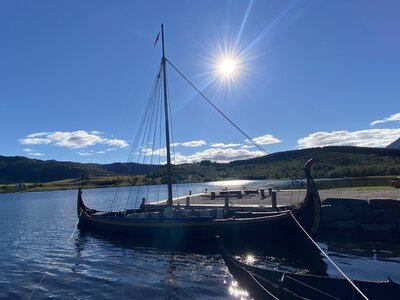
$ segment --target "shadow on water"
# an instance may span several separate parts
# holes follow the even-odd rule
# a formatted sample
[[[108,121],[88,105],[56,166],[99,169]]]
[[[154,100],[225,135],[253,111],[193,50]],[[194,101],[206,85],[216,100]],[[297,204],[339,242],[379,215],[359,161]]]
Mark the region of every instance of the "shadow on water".
[[[78,274],[84,274],[90,277],[90,282],[97,281],[99,276],[96,272],[104,272],[109,268],[113,269],[112,280],[105,281],[109,288],[118,287],[115,283],[117,276],[122,275],[116,280],[133,280],[138,298],[180,299],[212,298],[225,297],[236,298],[234,288],[239,287],[233,280],[216,250],[208,244],[205,248],[198,245],[184,248],[172,248],[167,245],[157,247],[150,243],[145,244],[119,236],[114,236],[78,230],[75,240],[76,263],[75,267]],[[400,250],[397,244],[364,240],[356,240],[336,235],[318,235],[318,242],[334,261],[338,263],[351,278],[364,280],[385,280],[387,274],[397,283],[399,278],[397,270],[387,270],[400,265]],[[266,267],[285,272],[318,274],[338,277],[331,266],[326,264],[320,254],[316,255],[314,250],[303,246],[295,245],[270,245],[264,244],[264,248],[243,250],[232,247],[227,249],[243,261],[247,261],[250,254],[254,256],[252,265]],[[222,297],[221,292],[225,291],[226,295]]]
[[[318,235],[318,241],[325,244],[328,250],[332,249],[336,252],[359,257],[379,258],[383,259],[393,257],[400,257],[400,253],[399,240],[391,235],[375,236],[378,234],[361,234],[357,231],[335,231],[331,232],[324,232]]]
[[[125,291],[121,298],[142,299],[200,299],[206,297],[217,299],[227,299],[223,292],[224,282],[220,280],[223,275],[221,271],[221,261],[217,255],[208,255],[189,252],[174,251],[139,245],[129,240],[96,234],[91,232],[78,231],[74,241],[76,257],[76,263],[73,271],[80,276],[84,275],[93,287],[93,281],[104,278],[108,279],[103,282],[102,291],[114,288]],[[134,291],[129,297],[125,292]],[[106,274],[112,274],[111,278],[106,278]],[[113,294],[112,298],[120,298]],[[122,283],[124,287],[121,289]]]
[[[289,240],[284,243],[268,243],[263,240],[255,241],[251,243],[238,243],[234,241],[221,238],[227,249],[232,255],[241,256],[246,256],[250,255],[261,258],[269,262],[273,266],[283,265],[289,268],[305,270],[304,272],[312,274],[327,275],[327,266],[317,248],[310,242],[306,240]],[[203,242],[196,241],[181,243],[174,241],[167,241],[163,240],[157,241],[144,239],[136,240],[123,235],[108,234],[103,232],[98,232],[79,230],[79,240],[84,242],[86,238],[92,238],[105,241],[119,248],[142,250],[150,250],[165,254],[177,253],[184,254],[195,254],[213,256],[219,256],[217,245],[215,240]],[[78,249],[84,246],[77,242],[76,248]]]

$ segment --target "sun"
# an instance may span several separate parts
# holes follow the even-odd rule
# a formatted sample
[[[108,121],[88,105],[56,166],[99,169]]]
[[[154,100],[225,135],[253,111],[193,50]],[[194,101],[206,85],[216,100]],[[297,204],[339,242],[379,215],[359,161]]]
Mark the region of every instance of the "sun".
[[[236,62],[230,59],[224,59],[220,65],[220,72],[225,76],[229,76],[233,75],[234,72],[236,68]]]

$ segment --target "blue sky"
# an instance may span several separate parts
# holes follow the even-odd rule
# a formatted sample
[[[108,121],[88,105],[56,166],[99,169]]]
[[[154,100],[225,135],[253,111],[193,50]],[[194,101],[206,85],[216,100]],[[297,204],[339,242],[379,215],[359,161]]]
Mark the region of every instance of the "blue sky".
[[[400,32],[400,1],[323,1],[290,1],[278,0],[239,1],[14,1],[2,0],[0,4],[0,127],[1,132],[0,155],[99,163],[126,162],[160,62],[161,52],[159,43],[154,49],[153,42],[163,22],[166,32],[166,55],[197,87],[250,136],[270,152],[329,145],[347,145],[383,147],[400,137]],[[182,80],[169,69],[169,75],[176,162],[190,162],[208,159],[224,162],[261,155],[246,140],[217,114]],[[230,77],[224,77],[218,70],[224,56],[236,62],[236,67]]]

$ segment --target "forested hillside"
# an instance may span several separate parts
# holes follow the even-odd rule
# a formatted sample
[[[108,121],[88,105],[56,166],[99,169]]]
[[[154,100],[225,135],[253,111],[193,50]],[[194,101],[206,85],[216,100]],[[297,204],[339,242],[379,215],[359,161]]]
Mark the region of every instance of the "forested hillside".
[[[59,180],[71,178],[76,178],[84,176],[93,176],[110,174],[111,175],[128,175],[130,168],[133,175],[142,175],[148,173],[152,168],[148,165],[130,163],[96,164],[86,164],[71,162],[63,162],[52,160],[45,161],[23,157],[12,157],[0,156],[0,183],[29,182],[43,182]]]
[[[337,146],[335,147],[313,148],[275,153],[267,156],[224,164],[207,161],[196,163],[177,165],[173,166],[174,182],[202,182],[229,179],[279,179],[288,178],[288,174],[297,177],[303,177],[303,165],[309,158],[318,158],[319,162],[313,167],[313,174],[315,178],[332,178],[393,175],[400,175],[400,149]],[[114,175],[128,175],[130,169],[134,172],[130,175],[145,175],[145,183],[153,183],[166,182],[166,170],[165,166],[158,167],[131,163],[95,164],[86,164],[71,162],[61,162],[52,160],[46,161],[31,159],[24,157],[10,157],[0,156],[0,183],[29,182],[45,182],[85,176]]]
[[[320,161],[312,167],[313,174],[315,178],[330,178],[375,176],[400,175],[400,149],[375,148],[335,146],[333,147],[315,148],[289,151],[276,153],[267,156],[246,160],[232,162],[228,164],[222,164],[205,161],[199,163],[178,165],[173,167],[174,181],[181,182],[191,182],[208,181],[239,178],[242,179],[279,179],[288,178],[288,173],[295,177],[303,177],[303,167],[305,162],[311,158],[316,158]],[[166,182],[165,168],[161,168],[158,172],[154,172],[146,176],[151,181]]]

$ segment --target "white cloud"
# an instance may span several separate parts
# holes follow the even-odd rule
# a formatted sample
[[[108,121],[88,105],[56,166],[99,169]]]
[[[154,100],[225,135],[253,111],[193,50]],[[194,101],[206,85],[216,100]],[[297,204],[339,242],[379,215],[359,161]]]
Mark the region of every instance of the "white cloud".
[[[43,156],[44,154],[43,153],[35,152],[31,152],[26,154],[29,156]]]
[[[374,126],[378,124],[383,123],[395,121],[399,121],[400,123],[400,113],[395,113],[397,114],[394,114],[381,120],[377,120],[370,123],[371,126]]]
[[[115,146],[120,148],[124,148],[129,147],[129,145],[125,140],[115,139],[107,139],[109,140],[105,139],[107,140],[103,143],[110,145],[111,146]]]
[[[37,133],[31,134],[26,137],[31,138],[41,137],[46,135],[50,133],[48,132],[41,132]]]
[[[261,145],[273,144],[283,142],[277,138],[276,138],[270,134],[265,134],[265,135],[254,138],[253,141],[258,144]],[[249,141],[247,140],[245,141],[249,143]]]
[[[188,147],[199,147],[207,144],[206,143],[204,140],[196,140],[194,141],[185,142],[181,143],[181,146]]]
[[[83,156],[91,156],[95,153],[93,152],[77,152],[78,155]]]
[[[101,132],[95,131],[88,132],[83,130],[77,130],[79,131],[65,132],[61,131],[49,132],[45,132],[35,133],[28,135],[24,138],[19,140],[21,144],[31,145],[48,144],[53,144],[61,147],[65,147],[75,149],[85,148],[91,146],[98,144],[105,144],[116,147],[121,148],[125,148],[129,146],[127,141],[119,139],[109,139],[102,136]]]
[[[241,144],[231,143],[227,144],[221,143],[211,143],[210,145],[211,147],[222,148],[229,148],[234,147],[241,146]]]
[[[216,162],[226,163],[231,161],[248,159],[265,155],[265,154],[260,151],[251,151],[244,149],[222,148],[212,148],[199,152],[197,152],[191,155],[183,155],[177,152],[173,158],[174,163],[179,164],[186,163],[199,162],[205,160],[210,160]]]
[[[163,148],[154,150],[150,148],[142,148],[142,151],[143,155],[149,156],[153,155],[166,156],[166,148]]]
[[[92,150],[88,151],[86,151],[80,152],[82,151],[77,152],[78,155],[83,156],[91,156],[97,154],[105,154],[111,151],[118,150],[115,148],[109,148],[109,149],[97,151]]]
[[[101,136],[93,134],[87,132],[82,130],[70,132],[62,132],[60,131],[54,132],[46,136],[51,140],[51,141],[57,145],[62,147],[73,148],[83,148],[104,142],[104,140]]]
[[[50,139],[38,138],[30,138],[29,136],[27,137],[19,140],[20,143],[26,145],[35,145],[50,144],[52,141]]]
[[[26,152],[26,155],[29,156],[42,156],[45,154],[37,152],[36,151],[36,150],[30,148],[27,148],[23,149],[23,152]]]
[[[376,129],[356,131],[352,132],[346,131],[320,132],[313,133],[307,136],[298,140],[298,148],[305,148],[326,146],[333,145],[364,146],[362,147],[385,147],[392,142],[397,139],[400,135],[400,128],[398,129]]]

